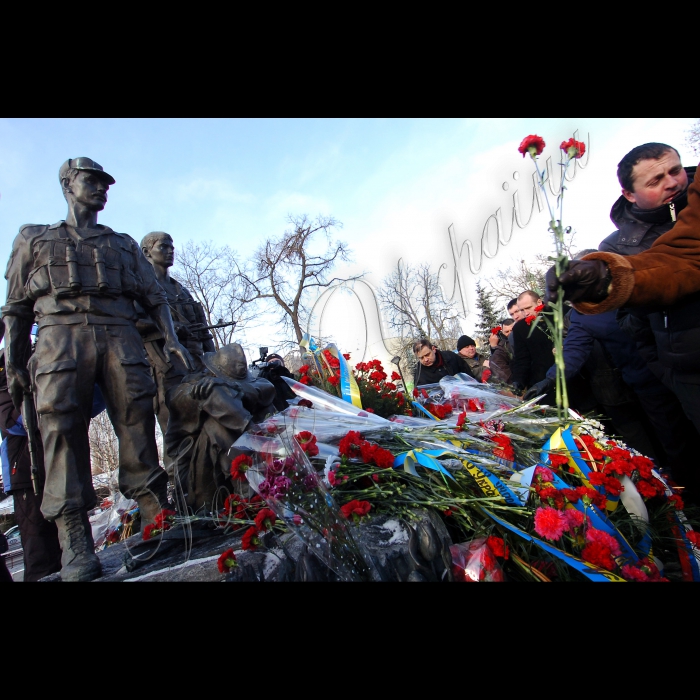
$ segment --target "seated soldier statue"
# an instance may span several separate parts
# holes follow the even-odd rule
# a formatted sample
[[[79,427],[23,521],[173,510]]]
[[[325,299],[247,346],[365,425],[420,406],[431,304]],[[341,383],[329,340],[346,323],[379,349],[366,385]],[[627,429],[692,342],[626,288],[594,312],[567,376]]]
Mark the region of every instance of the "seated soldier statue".
[[[170,411],[170,418],[164,440],[165,448],[169,457],[177,464],[177,477],[185,495],[185,502],[191,511],[207,513],[212,510],[218,488],[223,486],[230,472],[229,448],[252,422],[259,422],[275,412],[274,401],[276,395],[274,386],[266,379],[253,377],[248,369],[244,352],[238,342],[224,346],[216,352],[204,353],[202,359],[204,367],[184,377],[181,382],[167,391],[166,398]],[[189,437],[193,442],[190,449],[185,449]]]

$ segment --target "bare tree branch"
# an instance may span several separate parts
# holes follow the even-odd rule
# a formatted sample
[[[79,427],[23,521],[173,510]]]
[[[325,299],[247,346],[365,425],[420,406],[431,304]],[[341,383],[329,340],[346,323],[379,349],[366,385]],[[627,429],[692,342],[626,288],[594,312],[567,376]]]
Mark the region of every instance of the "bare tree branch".
[[[329,276],[331,270],[338,261],[350,261],[350,252],[346,243],[332,239],[333,229],[341,228],[342,224],[332,217],[319,216],[312,220],[306,215],[294,217],[290,215],[287,220],[292,226],[279,238],[270,238],[262,244],[240,274],[245,290],[244,296],[247,301],[268,300],[281,309],[279,324],[287,334],[293,333],[298,344],[303,338],[303,329],[309,318],[310,311],[307,304],[311,297],[310,292],[314,289],[328,288],[342,279]],[[318,254],[312,251],[315,236],[321,232],[326,241],[326,250]],[[360,275],[349,279],[360,279]]]
[[[217,349],[234,341],[234,337],[247,328],[253,327],[258,314],[255,304],[246,298],[246,284],[240,273],[236,252],[227,246],[217,247],[210,241],[202,243],[188,241],[176,257],[174,277],[202,304],[208,324],[213,325],[220,321],[236,321],[236,326],[213,329],[214,342]]]

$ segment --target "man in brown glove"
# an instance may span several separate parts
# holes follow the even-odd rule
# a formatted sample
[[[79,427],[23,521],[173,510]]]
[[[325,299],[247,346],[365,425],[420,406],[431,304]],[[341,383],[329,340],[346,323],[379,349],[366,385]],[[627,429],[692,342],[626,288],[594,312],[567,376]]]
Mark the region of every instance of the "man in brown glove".
[[[641,159],[632,169],[632,190],[623,189],[623,195],[646,211],[667,207],[673,220],[671,229],[655,240],[649,249],[638,254],[626,256],[601,251],[585,256],[581,261],[570,261],[568,268],[558,279],[552,267],[546,275],[548,299],[556,298],[558,287],[563,287],[566,299],[582,314],[596,314],[623,307],[632,308],[636,317],[647,324],[647,335],[653,345],[654,359],[648,363],[679,398],[687,415],[700,431],[700,189],[696,180],[687,188],[687,206],[680,211],[678,206],[669,206],[682,194],[684,177],[677,152],[669,147],[670,151],[657,158]]]

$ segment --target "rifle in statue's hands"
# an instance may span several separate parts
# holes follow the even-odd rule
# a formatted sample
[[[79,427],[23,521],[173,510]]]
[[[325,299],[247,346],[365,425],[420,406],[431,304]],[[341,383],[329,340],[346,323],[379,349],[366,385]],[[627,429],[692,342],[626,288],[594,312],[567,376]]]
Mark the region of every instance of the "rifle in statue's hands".
[[[203,333],[210,330],[219,328],[234,327],[237,325],[237,321],[224,322],[223,319],[219,319],[217,323],[208,325],[202,323],[192,324],[188,326],[188,329],[191,334],[195,336],[199,336]],[[212,337],[207,333],[206,338]],[[201,337],[197,338],[201,340]]]
[[[25,392],[23,399],[22,417],[25,430],[27,434],[31,469],[31,478],[34,494],[38,497],[42,492],[41,476],[39,466],[39,460],[36,439],[37,425],[33,394]]]

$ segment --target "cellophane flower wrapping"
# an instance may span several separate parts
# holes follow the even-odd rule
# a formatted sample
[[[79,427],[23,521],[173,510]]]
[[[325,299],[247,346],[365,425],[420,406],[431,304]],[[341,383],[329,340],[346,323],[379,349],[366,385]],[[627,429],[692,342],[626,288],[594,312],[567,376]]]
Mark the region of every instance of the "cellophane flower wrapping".
[[[477,537],[468,542],[451,545],[450,549],[453,565],[453,575],[456,582],[504,582],[506,578],[502,568],[491,549],[487,544],[487,537]]]
[[[478,383],[466,375],[444,376],[439,383],[446,401],[450,402],[454,407],[455,412],[481,413],[490,415],[497,411],[508,410],[522,404],[519,399],[504,395],[495,387]]]
[[[248,483],[267,503],[277,516],[284,521],[288,529],[303,541],[311,551],[344,581],[359,581],[372,580],[372,565],[370,559],[353,537],[345,517],[296,440],[282,433],[278,435],[261,435],[248,432],[243,434],[232,447],[238,451],[252,456],[253,464],[246,472]]]

